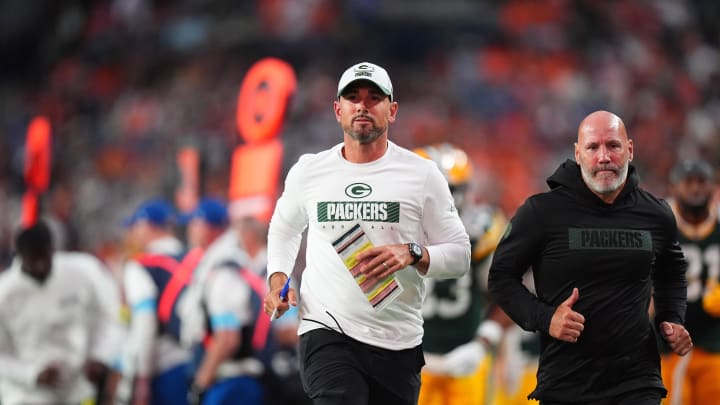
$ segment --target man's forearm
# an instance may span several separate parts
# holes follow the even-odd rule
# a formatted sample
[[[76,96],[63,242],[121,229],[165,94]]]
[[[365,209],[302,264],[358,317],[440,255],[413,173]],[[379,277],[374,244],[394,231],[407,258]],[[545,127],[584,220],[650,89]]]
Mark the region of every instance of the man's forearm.
[[[202,389],[207,389],[212,383],[215,377],[216,372],[221,363],[231,357],[241,343],[239,332],[237,331],[224,330],[215,332],[203,359],[200,367],[195,378],[195,383]]]
[[[282,272],[276,272],[271,274],[268,281],[269,289],[271,291],[283,287],[288,278],[286,274]]]

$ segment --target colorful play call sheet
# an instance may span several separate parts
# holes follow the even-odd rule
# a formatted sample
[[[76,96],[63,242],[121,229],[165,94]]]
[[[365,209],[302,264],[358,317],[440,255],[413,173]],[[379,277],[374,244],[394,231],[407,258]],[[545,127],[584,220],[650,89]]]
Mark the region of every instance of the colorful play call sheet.
[[[382,279],[370,279],[360,272],[360,263],[356,255],[374,246],[360,224],[356,224],[340,236],[333,242],[333,246],[340,257],[354,278],[357,284],[365,295],[368,301],[377,311],[381,311],[403,291],[402,287],[397,281],[394,273]]]

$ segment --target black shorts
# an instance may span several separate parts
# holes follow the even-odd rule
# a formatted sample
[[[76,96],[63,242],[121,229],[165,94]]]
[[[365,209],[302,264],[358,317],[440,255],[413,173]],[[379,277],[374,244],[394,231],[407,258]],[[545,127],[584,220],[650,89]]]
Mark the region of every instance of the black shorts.
[[[299,350],[300,372],[304,390],[316,405],[353,405],[386,404],[413,405],[417,404],[420,385],[420,371],[424,363],[424,359],[421,345],[410,349],[396,351],[384,349],[362,343],[335,331],[324,329],[318,329],[305,333],[300,337]]]

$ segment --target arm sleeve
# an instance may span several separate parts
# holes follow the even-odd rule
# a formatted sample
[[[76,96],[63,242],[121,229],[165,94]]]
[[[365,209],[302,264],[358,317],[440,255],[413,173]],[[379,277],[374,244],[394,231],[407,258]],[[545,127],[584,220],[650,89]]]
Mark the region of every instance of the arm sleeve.
[[[656,325],[664,321],[683,324],[687,305],[687,285],[686,274],[687,264],[678,241],[678,232],[676,223],[669,207],[664,204],[667,211],[666,244],[656,259],[653,271],[653,282],[654,290],[653,294],[655,309],[655,321]]]
[[[508,226],[495,252],[489,273],[488,286],[493,299],[519,326],[528,331],[540,331],[548,333],[550,324],[555,308],[543,302],[529,291],[523,283],[523,276],[536,258],[540,255],[544,244],[544,240],[540,218],[537,213],[531,198],[520,207]]]
[[[422,228],[428,242],[426,246],[430,260],[426,277],[439,278],[458,278],[467,272],[470,266],[470,244],[469,237],[454,205],[453,199],[446,181],[440,171],[436,169],[430,170],[427,179],[425,200],[422,215]]]
[[[239,275],[237,269],[229,268],[222,268],[213,270],[213,274],[207,285],[206,294],[207,307],[211,324],[214,331],[227,330],[238,330],[246,323],[251,321],[252,317],[251,311],[249,306],[250,298],[249,288]]]
[[[151,375],[152,369],[152,353],[157,332],[157,307],[158,291],[150,277],[140,264],[131,261],[126,267],[124,280],[127,299],[131,312],[131,318],[129,334],[129,340],[127,348],[128,352],[125,358],[129,361],[132,371],[140,376],[147,377]]]
[[[0,368],[0,379],[4,379],[22,384],[28,386],[35,386],[38,374],[42,371],[42,365],[21,360],[14,355],[10,336],[8,332],[2,324],[0,324],[0,364],[3,364]]]
[[[302,234],[308,223],[308,216],[301,200],[302,193],[300,189],[302,179],[303,163],[302,159],[292,167],[286,178],[284,191],[278,200],[270,222],[268,233],[267,258],[268,259],[267,272],[268,279],[274,272],[282,272],[289,276],[292,272],[302,239]]]
[[[121,323],[121,301],[118,283],[113,277],[110,272],[100,260],[92,256],[88,255],[86,262],[87,269],[92,286],[93,300],[96,304],[91,310],[92,322],[92,327],[90,343],[90,356],[109,365],[119,355],[125,335],[125,331]]]

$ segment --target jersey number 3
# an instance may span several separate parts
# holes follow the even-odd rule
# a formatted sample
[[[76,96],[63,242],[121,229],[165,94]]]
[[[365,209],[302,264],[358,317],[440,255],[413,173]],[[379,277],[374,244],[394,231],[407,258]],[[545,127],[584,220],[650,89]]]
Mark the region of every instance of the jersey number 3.
[[[423,316],[426,318],[438,317],[442,319],[451,319],[456,318],[466,313],[471,304],[472,298],[471,283],[472,285],[471,272],[467,272],[464,276],[454,281],[450,288],[448,297],[439,297],[434,291],[434,280],[429,278],[424,281],[426,281],[427,295],[423,307]]]

